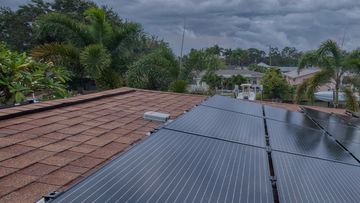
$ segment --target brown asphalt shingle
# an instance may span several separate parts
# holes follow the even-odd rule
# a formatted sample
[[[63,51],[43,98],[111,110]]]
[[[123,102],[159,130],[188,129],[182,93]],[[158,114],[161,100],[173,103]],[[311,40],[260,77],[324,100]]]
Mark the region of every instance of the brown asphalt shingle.
[[[148,132],[152,130],[161,123],[148,121],[142,118],[144,111],[158,111],[170,114],[174,118],[204,100],[204,96],[180,94],[120,88],[120,89],[107,91],[89,95],[85,95],[73,98],[44,102],[0,110],[0,202],[33,202],[52,191],[66,189],[70,186],[80,181],[136,142],[145,137]],[[41,108],[72,101],[79,101],[83,103],[43,111]],[[21,116],[17,115],[2,121],[1,116],[6,116],[32,109],[42,111]],[[126,92],[124,94],[116,95],[91,101],[84,100],[104,95]]]

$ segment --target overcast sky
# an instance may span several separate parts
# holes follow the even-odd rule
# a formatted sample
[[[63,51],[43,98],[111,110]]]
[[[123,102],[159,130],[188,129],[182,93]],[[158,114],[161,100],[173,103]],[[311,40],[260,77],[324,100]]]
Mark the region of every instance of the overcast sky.
[[[360,47],[360,0],[95,0],[98,4],[110,6],[123,18],[141,23],[146,32],[156,35],[168,42],[176,54],[180,53],[182,30],[184,19],[186,23],[185,52],[192,48],[201,48],[218,44],[223,47],[230,48],[240,47],[245,48],[255,47],[267,50],[269,45],[279,47],[294,46],[302,50],[314,49],[323,41],[327,39],[336,39],[340,44],[345,32],[344,49],[351,50]],[[0,5],[14,8],[28,0],[0,0]]]

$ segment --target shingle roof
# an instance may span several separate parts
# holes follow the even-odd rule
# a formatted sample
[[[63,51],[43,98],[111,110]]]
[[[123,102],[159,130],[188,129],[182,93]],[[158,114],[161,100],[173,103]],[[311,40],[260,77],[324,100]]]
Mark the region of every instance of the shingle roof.
[[[179,116],[186,110],[199,103],[206,97],[202,96],[160,92],[123,88],[107,91],[65,99],[57,100],[0,110],[0,202],[33,202],[52,191],[61,191],[78,182],[105,164],[117,154],[125,150],[132,144],[141,139],[150,131],[161,123],[143,120],[142,116],[145,111],[157,111],[170,113],[172,118]]]

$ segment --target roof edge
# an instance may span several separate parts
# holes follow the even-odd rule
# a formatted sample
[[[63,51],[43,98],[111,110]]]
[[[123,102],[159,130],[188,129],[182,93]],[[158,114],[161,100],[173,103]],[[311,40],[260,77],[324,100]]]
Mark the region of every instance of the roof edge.
[[[13,107],[0,110],[0,121],[9,119],[30,114],[42,112],[58,108],[70,106],[88,102],[97,100],[110,97],[126,94],[136,92],[136,89],[129,88],[123,87],[125,88],[121,88],[110,90],[104,91],[90,94],[77,96],[68,98],[48,101],[39,103],[31,104],[20,106]]]

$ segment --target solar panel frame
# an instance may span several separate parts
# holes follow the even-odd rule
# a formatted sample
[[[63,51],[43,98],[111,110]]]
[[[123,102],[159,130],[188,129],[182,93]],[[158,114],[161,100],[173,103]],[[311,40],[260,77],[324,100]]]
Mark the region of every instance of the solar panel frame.
[[[234,112],[230,112],[218,109],[216,109],[204,106],[198,106],[180,117],[166,126],[167,129],[175,130],[209,137],[251,145],[262,147],[266,146],[264,121],[263,118],[241,114]]]
[[[217,201],[222,202],[273,202],[267,155],[264,149],[235,143],[206,138],[194,135],[162,129],[145,140],[117,158],[98,171],[56,198],[53,202],[77,202],[81,201],[100,202],[110,201],[121,202],[127,201],[134,202],[141,202],[145,201],[152,202],[188,202],[192,201],[201,202]]]
[[[339,202],[358,202],[360,195],[358,188],[360,188],[360,168],[357,166],[340,163],[297,155],[274,151],[272,153],[274,170],[277,178],[276,183],[280,202]]]

